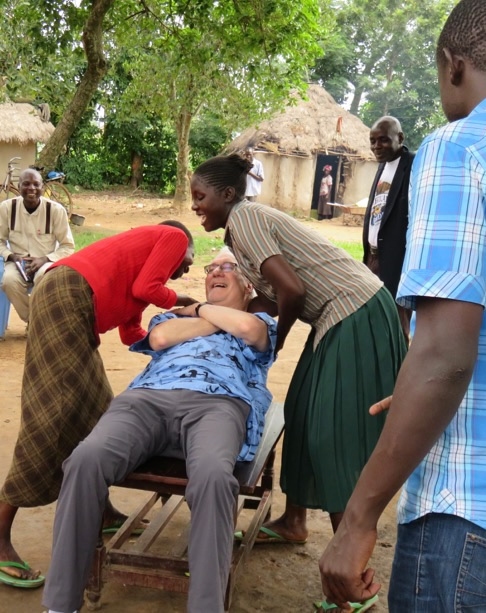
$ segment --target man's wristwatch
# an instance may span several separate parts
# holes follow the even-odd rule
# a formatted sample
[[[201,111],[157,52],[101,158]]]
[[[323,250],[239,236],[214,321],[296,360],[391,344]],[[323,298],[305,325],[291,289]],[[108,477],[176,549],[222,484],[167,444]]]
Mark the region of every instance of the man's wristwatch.
[[[199,316],[199,311],[201,307],[208,304],[207,302],[201,302],[203,303],[199,303],[195,308],[195,314],[198,318]]]

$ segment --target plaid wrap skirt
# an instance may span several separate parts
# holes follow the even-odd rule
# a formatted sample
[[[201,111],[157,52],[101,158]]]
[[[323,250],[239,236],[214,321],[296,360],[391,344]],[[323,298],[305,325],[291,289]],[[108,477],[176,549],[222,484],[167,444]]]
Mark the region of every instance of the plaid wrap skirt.
[[[389,292],[383,288],[360,309],[331,328],[313,351],[314,330],[311,332],[298,363],[290,385],[285,403],[285,430],[280,483],[290,502],[306,508],[318,508],[331,513],[339,513],[343,511],[365,464],[372,452],[380,435],[386,415],[370,416],[368,411],[371,405],[392,393],[397,375],[406,352],[406,346],[395,304]]]
[[[87,436],[109,405],[113,395],[98,349],[98,342],[94,332],[95,322],[92,291],[85,279],[77,272],[64,265],[48,272],[33,292],[21,396],[21,426],[10,470],[0,494],[0,500],[17,507],[29,507],[48,504],[57,499],[63,477],[62,464],[82,439]]]

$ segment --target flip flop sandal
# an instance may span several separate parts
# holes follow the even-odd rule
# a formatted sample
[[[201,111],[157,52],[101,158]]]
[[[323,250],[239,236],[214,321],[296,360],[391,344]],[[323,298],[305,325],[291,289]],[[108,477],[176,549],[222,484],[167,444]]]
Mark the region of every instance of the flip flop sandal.
[[[295,540],[287,539],[269,528],[263,526],[259,528],[259,533],[266,536],[259,536],[258,534],[254,544],[275,544],[279,543],[282,544],[301,545],[305,544],[307,539],[301,540]],[[234,539],[237,541],[242,541],[245,535],[245,531],[236,531],[234,534]]]
[[[13,576],[0,570],[0,582],[13,587],[26,588],[30,588],[30,589],[39,587],[43,585],[45,581],[45,577],[41,575],[34,579],[24,579]],[[20,563],[12,561],[0,561],[0,568],[16,568],[27,571],[31,571],[32,570],[29,565],[25,562]]]
[[[106,535],[115,534],[117,533],[123,524],[118,525],[110,526],[103,528],[102,533]],[[131,532],[131,536],[138,536],[142,534],[145,530],[145,528],[141,527],[137,528]]]
[[[362,602],[348,602],[351,607],[350,613],[361,613],[371,608],[378,600],[378,594],[369,599]],[[315,609],[320,610],[327,611],[331,611],[335,610],[339,608],[336,604],[329,603],[325,600],[321,601],[317,601],[313,603]]]

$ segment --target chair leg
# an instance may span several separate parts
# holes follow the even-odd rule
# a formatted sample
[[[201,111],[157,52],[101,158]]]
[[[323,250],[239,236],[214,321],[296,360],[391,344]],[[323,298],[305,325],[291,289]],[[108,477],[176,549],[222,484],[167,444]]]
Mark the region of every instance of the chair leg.
[[[269,455],[263,471],[262,478],[262,485],[267,491],[273,492],[274,478],[274,464],[276,456],[276,447],[273,447]],[[272,505],[270,504],[268,511],[264,519],[264,523],[271,519],[271,511]]]
[[[5,333],[8,323],[10,308],[10,303],[5,293],[0,289],[0,340],[4,340]]]
[[[85,591],[87,609],[92,611],[101,609],[101,591],[103,586],[102,573],[103,566],[106,554],[106,548],[103,539],[101,529],[97,546],[96,548],[90,573]]]

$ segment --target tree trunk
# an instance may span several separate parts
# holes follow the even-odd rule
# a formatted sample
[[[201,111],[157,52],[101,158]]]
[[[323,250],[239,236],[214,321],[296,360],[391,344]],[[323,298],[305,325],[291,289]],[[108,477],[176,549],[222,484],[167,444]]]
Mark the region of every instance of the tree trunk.
[[[143,160],[141,155],[137,152],[132,151],[131,156],[131,168],[130,187],[137,188],[141,184],[143,176],[142,167],[143,169]]]
[[[87,60],[87,67],[84,75],[81,80],[71,101],[65,111],[52,135],[40,155],[37,164],[48,169],[54,168],[57,160],[77,126],[107,70],[107,65],[103,53],[103,21],[106,14],[116,0],[93,0],[92,7],[84,27],[82,39]]]
[[[364,91],[364,87],[362,86],[359,86],[355,87],[353,98],[351,103],[349,112],[352,114],[357,116],[358,114],[360,104]]]
[[[190,196],[188,166],[189,168],[189,138],[192,119],[192,114],[187,111],[182,111],[179,115],[176,122],[176,126],[178,146],[177,164],[176,185],[174,200],[174,205],[180,212],[185,208],[190,208],[191,200]]]

